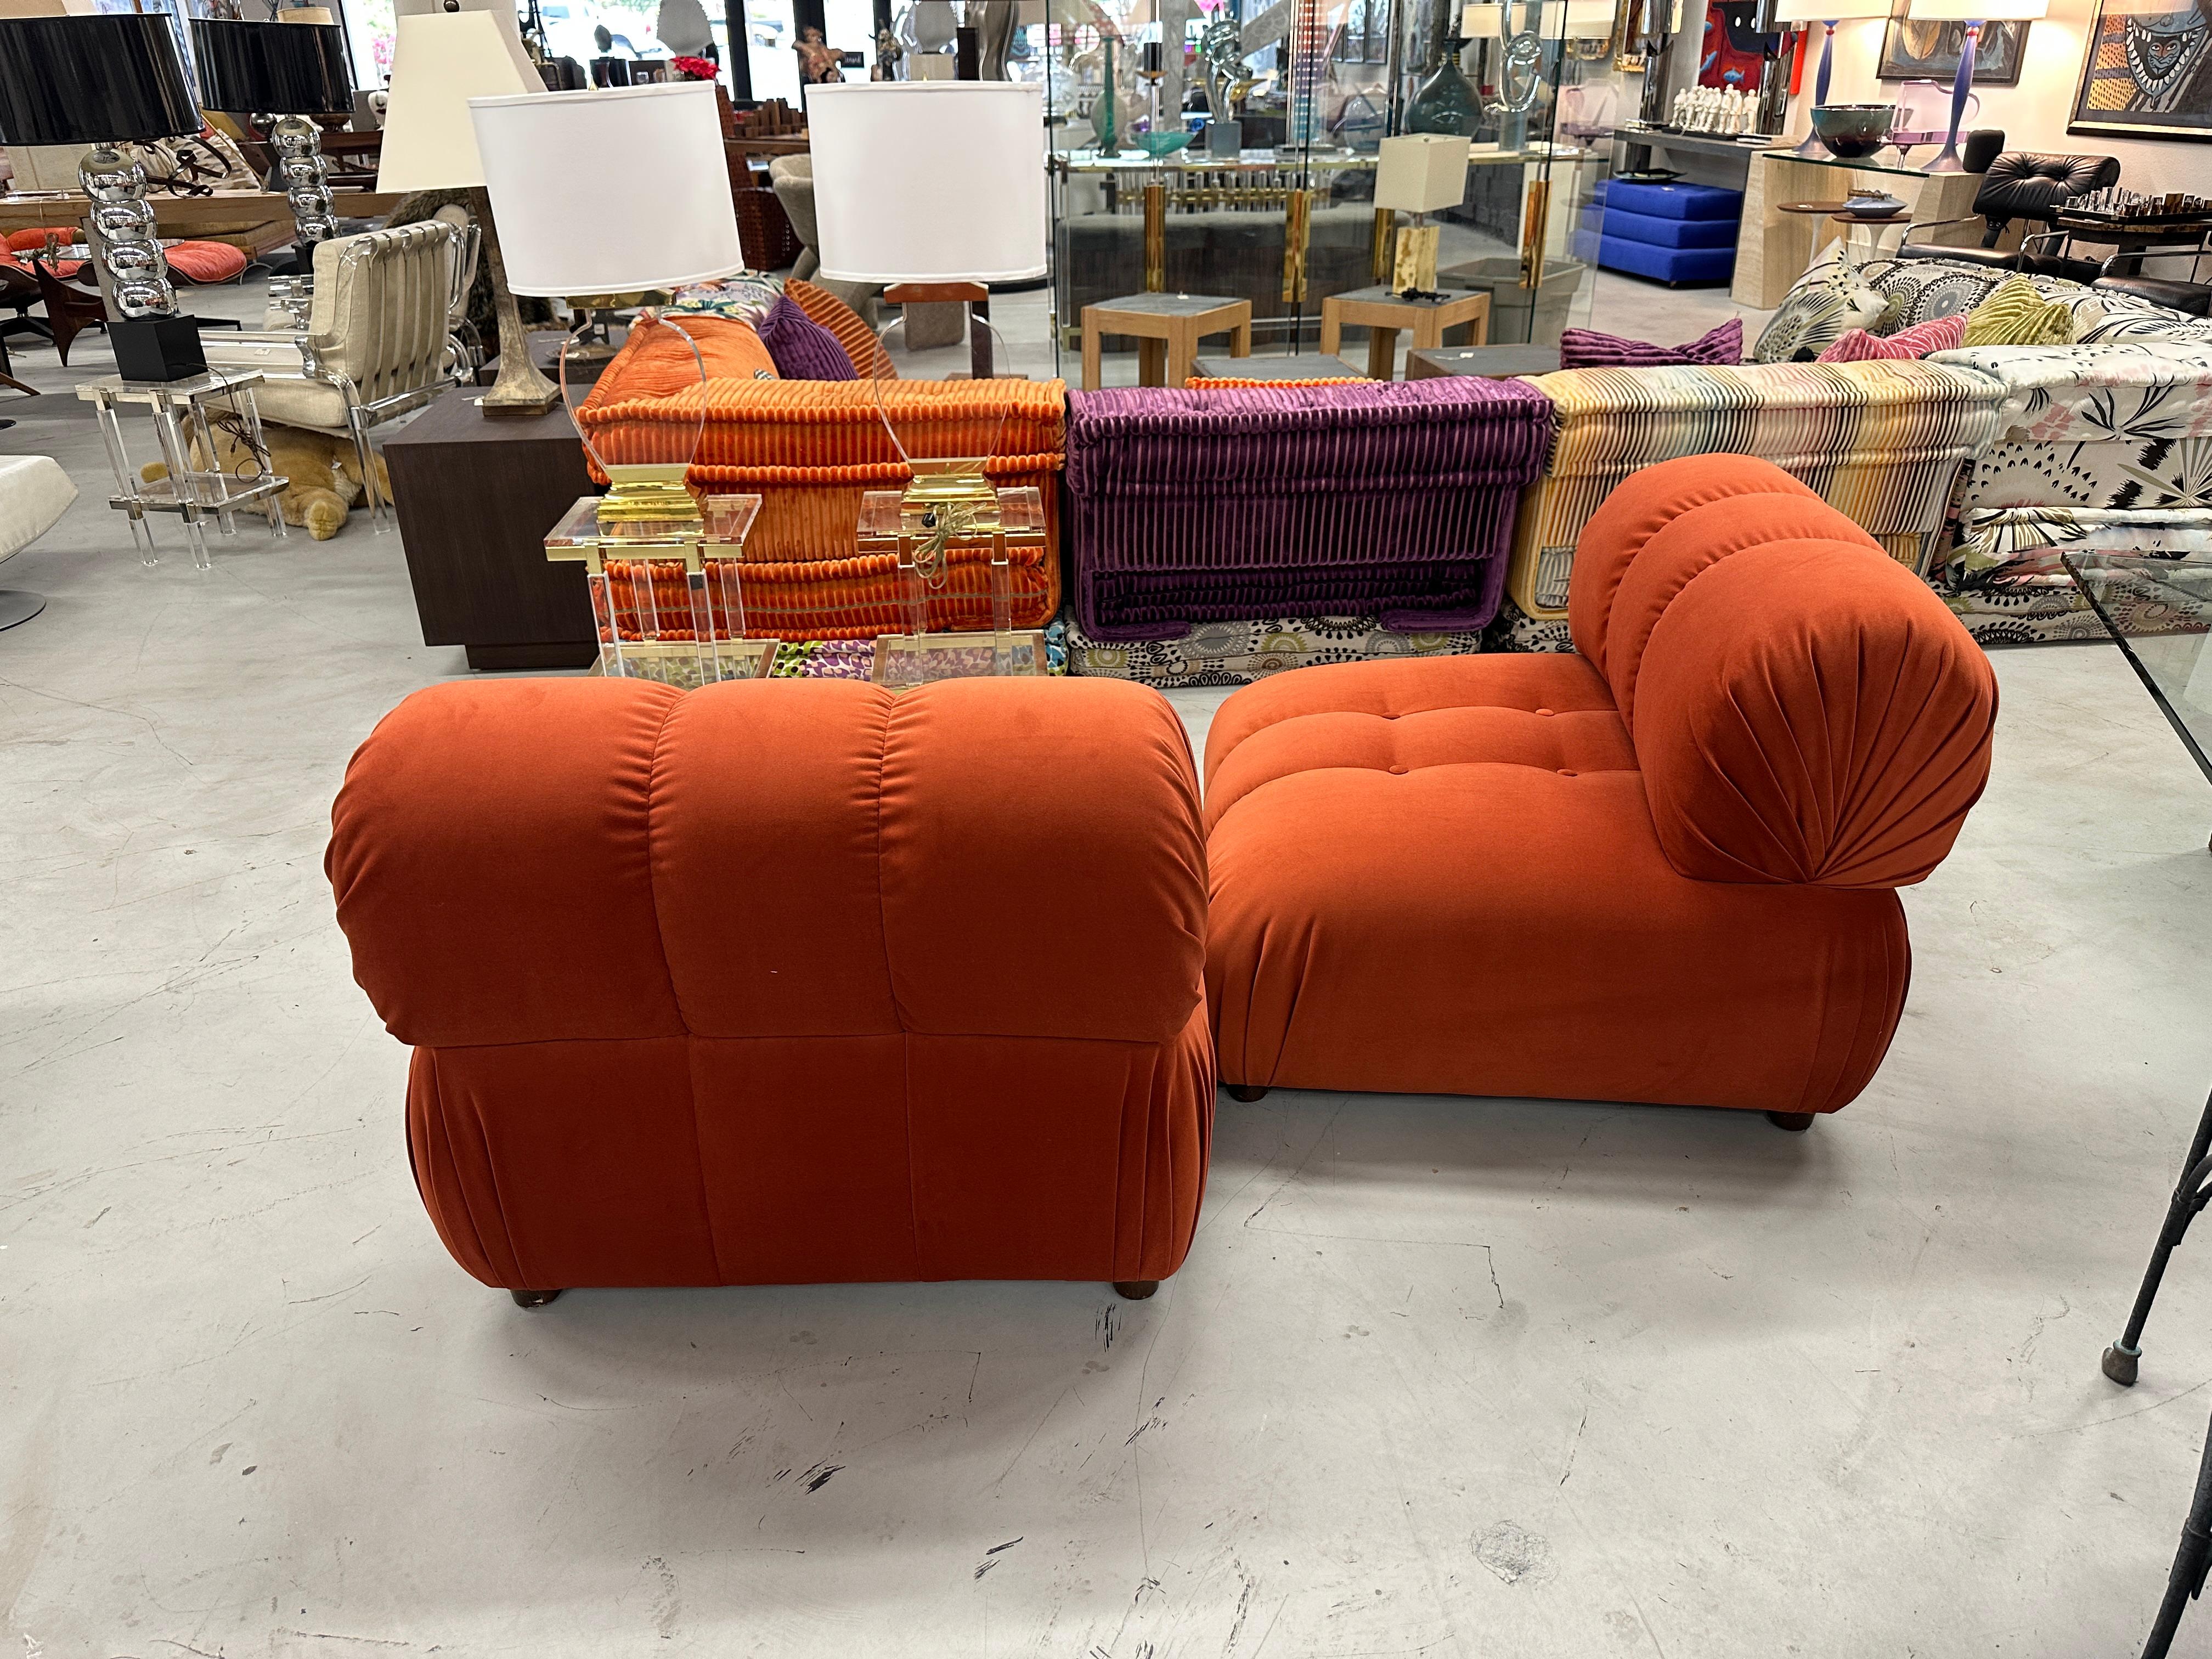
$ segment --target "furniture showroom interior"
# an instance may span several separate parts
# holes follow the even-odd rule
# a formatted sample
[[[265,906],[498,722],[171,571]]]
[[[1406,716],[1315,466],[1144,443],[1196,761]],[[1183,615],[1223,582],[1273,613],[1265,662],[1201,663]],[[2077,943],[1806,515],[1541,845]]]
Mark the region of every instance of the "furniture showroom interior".
[[[0,0],[0,1648],[23,1659],[399,1659],[404,1655],[1044,1659],[2094,1659],[2212,1655],[2211,1222],[2212,779],[2212,0]]]

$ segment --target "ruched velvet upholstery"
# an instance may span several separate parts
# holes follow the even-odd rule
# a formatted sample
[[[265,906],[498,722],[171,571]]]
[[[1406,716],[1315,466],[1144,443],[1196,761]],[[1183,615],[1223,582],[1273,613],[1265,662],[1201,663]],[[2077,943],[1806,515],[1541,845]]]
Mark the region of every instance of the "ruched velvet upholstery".
[[[1180,724],[1158,694],[1118,682],[951,681],[903,694],[832,680],[733,683],[686,695],[646,682],[574,680],[440,686],[408,698],[357,751],[335,806],[327,866],[359,981],[394,1036],[414,1045],[407,1134],[419,1192],[451,1254],[480,1280],[512,1288],[970,1278],[1154,1280],[1174,1272],[1188,1247],[1206,1164],[1214,1079],[1202,994],[1206,879],[1195,777]]]
[[[1241,690],[1216,714],[1208,740],[1206,811],[1212,896],[1207,980],[1223,1076],[1233,1084],[1703,1103],[1797,1114],[1834,1110],[1857,1096],[1881,1062],[1904,1005],[1910,953],[1896,887],[1922,879],[1948,850],[1986,777],[1996,691],[1986,661],[1940,601],[1846,520],[1770,463],[1733,455],[1669,461],[1632,477],[1591,520],[1577,550],[1569,614],[1579,654],[1441,659],[1313,669]]]

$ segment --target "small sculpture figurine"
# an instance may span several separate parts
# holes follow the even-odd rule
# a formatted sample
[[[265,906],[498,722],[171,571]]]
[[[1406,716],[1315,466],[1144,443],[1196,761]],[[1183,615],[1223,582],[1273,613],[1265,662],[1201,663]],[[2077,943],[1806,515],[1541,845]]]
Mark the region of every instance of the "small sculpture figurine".
[[[810,25],[802,29],[794,47],[799,64],[801,81],[806,84],[822,84],[842,82],[842,52],[828,46],[819,27]]]

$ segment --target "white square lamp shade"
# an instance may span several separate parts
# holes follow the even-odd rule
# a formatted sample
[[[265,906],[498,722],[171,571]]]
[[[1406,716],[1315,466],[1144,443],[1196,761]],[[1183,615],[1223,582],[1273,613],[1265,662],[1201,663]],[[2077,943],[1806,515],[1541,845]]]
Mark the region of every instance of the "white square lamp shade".
[[[689,82],[601,90],[471,99],[473,139],[499,233],[508,285],[516,295],[562,297],[667,290],[744,270],[714,88],[708,82]]]
[[[854,283],[1017,282],[1046,275],[1047,213],[1042,86],[994,82],[828,83],[809,88],[807,100],[821,276]]]
[[[1465,197],[1470,151],[1465,137],[1419,135],[1389,137],[1381,141],[1373,204],[1376,209],[1422,214],[1458,205]]]
[[[1917,21],[2032,21],[2046,16],[2047,0],[1909,0],[1907,16]]]
[[[507,51],[491,15],[480,10],[399,16],[376,188],[385,193],[478,187],[485,183],[467,102],[471,97],[543,94],[543,88],[527,80]]]

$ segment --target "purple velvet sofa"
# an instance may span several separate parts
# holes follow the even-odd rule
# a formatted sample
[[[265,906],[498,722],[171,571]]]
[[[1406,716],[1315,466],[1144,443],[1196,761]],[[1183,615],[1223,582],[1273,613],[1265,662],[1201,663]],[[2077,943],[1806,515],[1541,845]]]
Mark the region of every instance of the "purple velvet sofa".
[[[1380,614],[1385,627],[1413,632],[1480,629],[1497,612],[1520,491],[1540,474],[1554,426],[1552,401],[1521,381],[1441,378],[1401,383],[1349,381],[1321,386],[1198,390],[1133,388],[1068,393],[1066,482],[1071,507],[1066,533],[1076,621],[1094,641],[1134,641],[1178,638],[1194,623],[1292,616]]]

